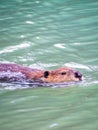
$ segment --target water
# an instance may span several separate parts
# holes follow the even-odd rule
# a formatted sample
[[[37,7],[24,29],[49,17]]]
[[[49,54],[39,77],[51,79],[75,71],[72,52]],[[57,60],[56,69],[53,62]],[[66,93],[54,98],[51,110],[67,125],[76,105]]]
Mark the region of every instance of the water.
[[[97,102],[98,96],[97,92],[98,88],[98,43],[98,4],[97,0],[76,1],[70,0],[48,0],[50,1],[42,0],[11,0],[7,1],[5,0],[1,0],[0,3],[0,61],[3,63],[7,62],[19,64],[41,69],[53,69],[58,68],[65,65],[70,66],[77,69],[83,73],[85,79],[82,83],[73,85],[71,84],[67,86],[59,86],[59,88],[55,85],[51,87],[34,87],[26,85],[12,84],[0,84],[0,129],[3,130],[32,130],[46,130],[50,129],[63,130],[65,129],[70,130],[98,130],[98,120],[97,113],[98,104]]]

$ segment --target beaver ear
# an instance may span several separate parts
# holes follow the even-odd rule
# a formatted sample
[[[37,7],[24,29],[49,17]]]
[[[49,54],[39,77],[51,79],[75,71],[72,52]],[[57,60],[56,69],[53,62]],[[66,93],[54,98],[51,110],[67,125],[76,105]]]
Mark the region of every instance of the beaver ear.
[[[49,71],[45,71],[44,73],[44,77],[47,78],[49,74]]]

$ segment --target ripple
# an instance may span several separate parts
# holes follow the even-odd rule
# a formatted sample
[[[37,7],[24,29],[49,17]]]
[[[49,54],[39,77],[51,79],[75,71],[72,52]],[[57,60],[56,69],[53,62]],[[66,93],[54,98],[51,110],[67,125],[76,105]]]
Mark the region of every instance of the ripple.
[[[54,45],[55,47],[63,49],[66,48],[64,44],[60,43]]]
[[[92,78],[87,80],[86,80],[81,83],[80,86],[85,87],[93,86],[98,84],[98,80],[92,80]]]
[[[27,24],[34,24],[34,22],[32,21],[26,21]]]
[[[24,109],[20,109],[16,111],[19,112],[21,113],[24,112],[28,112],[41,110],[51,109],[55,109],[52,107],[37,107],[35,108]]]
[[[39,1],[35,1],[36,4],[39,4],[41,2]]]
[[[34,99],[38,97],[39,96],[27,96],[29,97],[24,97],[17,99],[11,101],[10,103],[13,103],[11,104],[16,103],[14,104],[25,101],[29,99]]]
[[[54,123],[50,125],[49,124],[49,128],[52,128],[58,126],[60,125],[58,123]]]
[[[0,51],[0,54],[11,53],[17,50],[25,48],[30,47],[30,45],[28,41],[27,43],[23,43],[19,45],[17,45],[6,47],[4,49]]]
[[[83,69],[91,71],[92,70],[90,66],[85,65],[72,62],[68,63],[64,64],[64,65],[69,67],[76,68]]]

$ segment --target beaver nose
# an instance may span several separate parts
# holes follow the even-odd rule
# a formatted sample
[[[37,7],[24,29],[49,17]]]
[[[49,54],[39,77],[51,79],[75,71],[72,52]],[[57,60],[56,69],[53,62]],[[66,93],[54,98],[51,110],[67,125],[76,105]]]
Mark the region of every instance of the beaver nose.
[[[76,72],[75,73],[75,77],[78,78],[80,79],[78,80],[82,80],[82,74],[78,71]]]

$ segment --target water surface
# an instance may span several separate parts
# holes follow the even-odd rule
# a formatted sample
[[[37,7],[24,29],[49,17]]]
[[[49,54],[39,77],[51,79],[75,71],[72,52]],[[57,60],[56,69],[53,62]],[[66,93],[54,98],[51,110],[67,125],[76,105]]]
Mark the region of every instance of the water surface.
[[[76,1],[70,0],[48,0],[50,1],[42,0],[11,0],[7,1],[5,0],[1,0],[0,3],[0,61],[3,63],[7,62],[13,63],[17,63],[23,65],[41,69],[55,69],[66,65],[77,69],[83,73],[85,80],[79,84],[60,86],[59,87],[55,85],[51,87],[40,87],[34,86],[34,87],[26,85],[8,84],[0,84],[0,130],[22,130],[26,129],[31,130],[46,130],[50,129],[63,130],[65,129],[70,130],[97,130],[98,126],[97,119],[98,121],[97,112],[98,105],[97,101],[98,97],[97,91],[98,83],[98,17],[98,4],[97,0]]]

